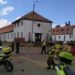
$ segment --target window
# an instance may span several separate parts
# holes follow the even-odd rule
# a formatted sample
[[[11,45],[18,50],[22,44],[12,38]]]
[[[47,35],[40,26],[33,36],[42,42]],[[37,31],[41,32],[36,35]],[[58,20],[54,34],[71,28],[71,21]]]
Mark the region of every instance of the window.
[[[54,36],[54,41],[56,41],[56,36]]]
[[[3,37],[5,41],[5,34],[3,34]]]
[[[4,38],[6,38],[6,34],[4,34]]]
[[[40,27],[40,24],[36,25],[39,27]]]
[[[64,42],[65,40],[65,34],[64,36]]]
[[[60,40],[60,35],[59,38]]]
[[[17,24],[18,28],[19,26],[19,21]]]
[[[47,32],[46,36],[46,40],[50,39],[49,38],[49,34]]]
[[[71,39],[72,36],[70,34],[69,38]]]
[[[14,38],[16,38],[16,33],[14,33]]]
[[[21,32],[21,38],[23,38],[23,32]]]
[[[9,35],[8,33],[8,37],[9,39]]]
[[[23,21],[21,21],[21,26],[23,26]]]
[[[17,34],[17,38],[19,38],[19,31]]]
[[[16,28],[16,23],[14,27]]]
[[[12,37],[12,32],[11,34],[11,39]]]

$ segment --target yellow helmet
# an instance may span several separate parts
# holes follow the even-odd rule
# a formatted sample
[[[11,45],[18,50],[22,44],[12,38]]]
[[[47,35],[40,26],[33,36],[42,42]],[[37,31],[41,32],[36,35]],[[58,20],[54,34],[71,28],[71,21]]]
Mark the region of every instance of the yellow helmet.
[[[7,53],[11,51],[9,47],[5,47],[7,48],[3,48],[2,51],[3,53]]]

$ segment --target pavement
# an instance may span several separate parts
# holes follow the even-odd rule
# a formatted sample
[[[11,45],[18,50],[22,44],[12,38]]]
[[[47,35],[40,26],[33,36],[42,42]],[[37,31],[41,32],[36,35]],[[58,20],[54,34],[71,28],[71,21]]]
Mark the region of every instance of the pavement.
[[[20,50],[20,54],[16,54],[14,50],[13,54],[13,58],[12,62],[14,66],[14,70],[12,72],[8,72],[2,67],[0,67],[0,75],[56,75],[56,72],[53,70],[48,70],[46,69],[47,65],[46,60],[47,62],[47,54],[41,54],[41,48],[39,47],[34,47],[36,48],[32,47],[21,47]],[[73,68],[74,71],[75,69],[75,65],[74,63],[71,67]]]

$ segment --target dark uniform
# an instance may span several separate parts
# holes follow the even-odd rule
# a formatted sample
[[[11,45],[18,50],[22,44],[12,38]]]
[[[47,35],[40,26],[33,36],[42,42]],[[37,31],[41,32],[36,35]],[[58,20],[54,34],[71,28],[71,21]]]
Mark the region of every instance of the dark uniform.
[[[47,69],[51,69],[51,65],[54,69],[55,64],[54,61],[54,56],[55,52],[53,48],[49,53],[48,55],[47,64],[48,65]]]
[[[55,46],[54,46],[51,48],[50,48],[48,56],[47,63],[48,67],[46,68],[50,69],[51,67],[52,65],[54,70],[55,66],[55,61],[53,60],[56,60],[55,56],[58,56],[61,50],[59,49],[61,49],[61,45],[59,44],[55,44]]]
[[[44,41],[42,45],[42,49],[41,54],[44,52],[46,55],[46,41]]]
[[[19,49],[20,43],[18,42],[16,42],[16,54],[19,54]]]
[[[12,43],[12,51],[14,51],[14,43]]]

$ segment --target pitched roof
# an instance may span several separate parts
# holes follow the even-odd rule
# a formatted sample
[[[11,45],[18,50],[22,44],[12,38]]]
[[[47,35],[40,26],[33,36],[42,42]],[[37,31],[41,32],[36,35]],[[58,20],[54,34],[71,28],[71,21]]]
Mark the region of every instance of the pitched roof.
[[[9,24],[11,25],[8,25],[2,28],[0,28],[0,33],[5,33],[13,31],[14,26],[12,25],[14,24]]]
[[[17,20],[12,23],[20,22],[18,21],[23,20],[25,19],[26,20],[31,20],[44,22],[52,23],[52,21],[45,18],[39,14],[34,11],[35,12],[32,11],[27,14],[23,16]]]
[[[52,28],[52,35],[63,35],[68,34],[72,34],[73,30],[73,26],[63,26],[65,27],[60,27]]]

